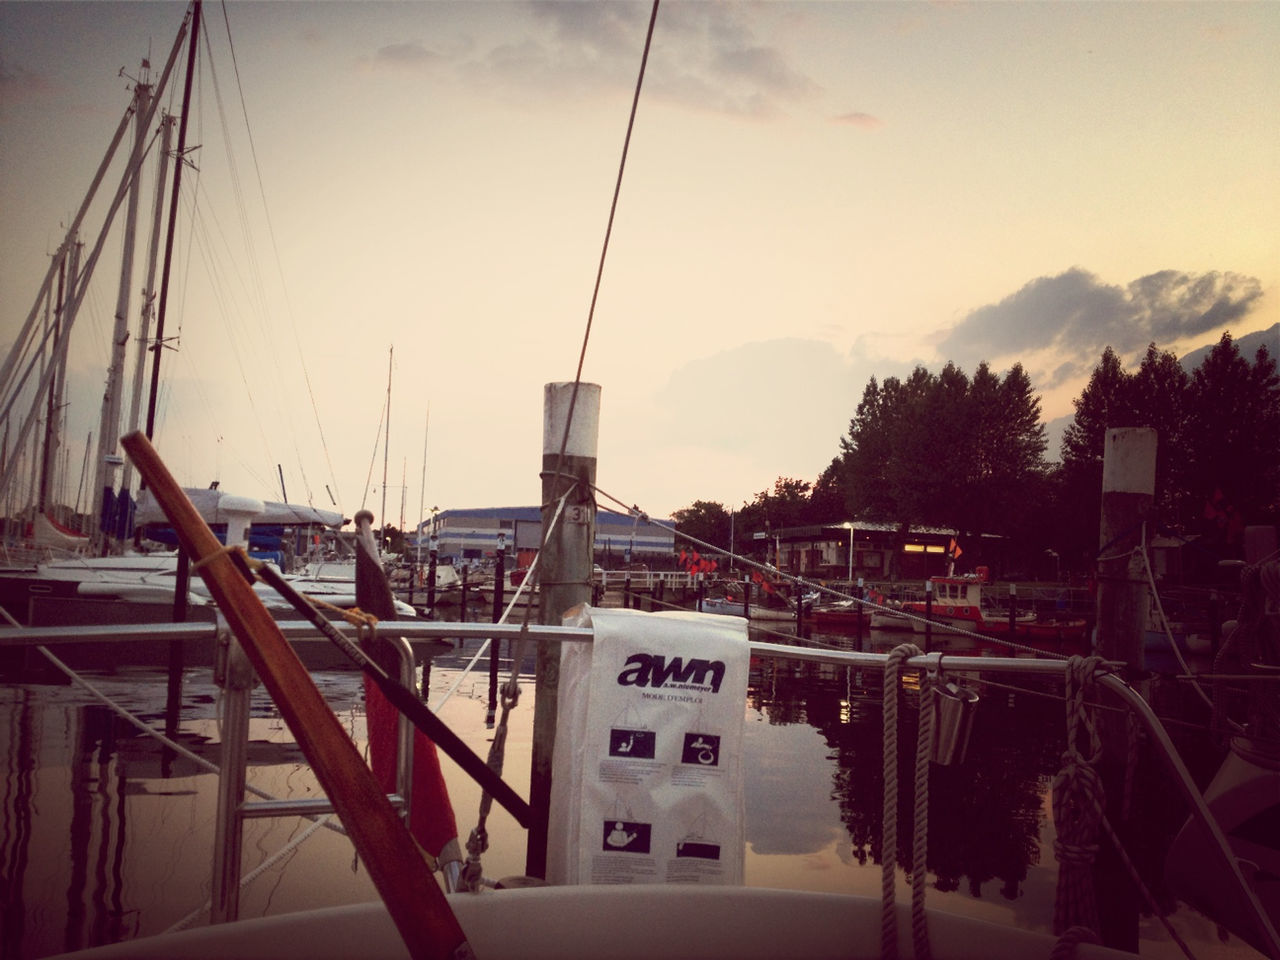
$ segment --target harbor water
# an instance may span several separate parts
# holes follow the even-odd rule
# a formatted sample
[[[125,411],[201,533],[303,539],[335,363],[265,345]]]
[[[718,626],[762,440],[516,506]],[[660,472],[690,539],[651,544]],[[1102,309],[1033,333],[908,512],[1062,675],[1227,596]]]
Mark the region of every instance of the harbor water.
[[[0,764],[0,957],[21,960],[207,922],[217,778],[144,735],[76,683],[10,683],[0,688],[5,747]],[[754,658],[746,707],[746,884],[879,896],[882,768],[881,677],[877,671]],[[932,767],[928,829],[928,906],[1043,932],[1051,929],[1057,878],[1049,784],[1060,763],[1065,724],[1060,690],[1050,683],[982,683],[968,753],[962,765]],[[240,916],[251,917],[374,899],[378,895],[345,836],[301,817],[246,821]],[[1160,857],[1185,816],[1179,805],[1153,799],[1171,792],[1156,766],[1139,770],[1139,793],[1153,798],[1138,828],[1140,849],[1130,850],[1170,912],[1170,921],[1200,958],[1257,958],[1257,952],[1189,908],[1170,901],[1159,885]],[[319,789],[284,723],[260,687],[253,696],[248,783],[274,797],[319,796]],[[216,764],[219,758],[219,694],[207,670],[187,670],[177,741]],[[85,675],[96,689],[159,730],[165,723],[166,684],[163,670],[125,668]],[[482,757],[489,748],[487,656],[438,713]],[[507,741],[504,777],[522,796],[528,793],[533,698],[530,654]],[[525,832],[496,804],[486,823],[490,846],[483,858],[484,874],[494,880],[524,873]],[[351,672],[315,673],[316,682],[356,743],[365,744],[360,675]],[[1208,779],[1220,759],[1189,709],[1168,724],[1198,778]],[[443,760],[462,841],[477,822],[480,792],[447,759]],[[473,642],[434,661],[428,675],[431,702],[453,686],[479,643]],[[814,636],[813,642],[885,652],[906,638],[898,633]],[[1183,955],[1155,917],[1140,918],[1142,957]],[[901,768],[910,771],[916,717],[908,698],[900,736]],[[906,789],[899,819],[900,865],[910,847],[911,797]],[[899,901],[910,899],[909,879],[899,870]]]

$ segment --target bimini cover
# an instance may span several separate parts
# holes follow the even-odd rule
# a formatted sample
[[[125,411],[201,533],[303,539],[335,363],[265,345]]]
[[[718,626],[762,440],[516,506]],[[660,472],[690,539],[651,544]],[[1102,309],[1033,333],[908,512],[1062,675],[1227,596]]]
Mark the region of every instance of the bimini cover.
[[[548,880],[553,883],[660,883],[741,884],[745,851],[742,751],[749,657],[746,621],[741,618],[681,612],[653,613],[582,606],[565,618],[568,625],[593,627],[594,642],[562,644],[548,851]]]

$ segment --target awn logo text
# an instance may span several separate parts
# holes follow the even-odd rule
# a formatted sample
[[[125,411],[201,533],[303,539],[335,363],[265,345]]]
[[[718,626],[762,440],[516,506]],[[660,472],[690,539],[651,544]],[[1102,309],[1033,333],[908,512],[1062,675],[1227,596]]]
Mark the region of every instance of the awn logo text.
[[[656,688],[709,690],[714,693],[719,691],[727,667],[723,661],[692,658],[687,661],[681,657],[672,657],[669,662],[663,655],[634,654],[628,657],[617,679],[618,685]]]

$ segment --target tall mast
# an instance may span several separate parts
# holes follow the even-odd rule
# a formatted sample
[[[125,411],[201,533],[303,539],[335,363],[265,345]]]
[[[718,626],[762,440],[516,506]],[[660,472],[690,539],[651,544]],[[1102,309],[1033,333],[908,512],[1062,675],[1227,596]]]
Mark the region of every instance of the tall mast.
[[[389,353],[388,376],[386,406],[386,415],[384,439],[384,466],[382,482],[382,495],[380,519],[381,523],[381,528],[379,549],[380,553],[385,548],[386,534],[386,494],[389,448],[389,440],[391,409],[391,394],[394,345],[391,345]]]
[[[422,472],[420,492],[419,525],[415,539],[417,564],[421,565],[421,534],[420,525],[425,515],[425,491],[427,448],[429,432],[429,421],[430,407],[428,402],[426,417],[426,425],[424,431],[424,449],[422,463]]]
[[[148,439],[154,438],[154,429],[161,353],[163,344],[172,256],[177,217],[182,171],[185,160],[186,140],[201,13],[201,0],[193,0],[191,31],[189,41],[181,117],[179,123],[178,145],[174,163],[174,180],[172,189],[158,309],[155,342],[145,430]]]
[[[56,370],[48,394],[45,435],[42,466],[36,504],[37,511],[43,512],[48,509],[56,471],[57,455],[60,444],[60,427],[59,422],[65,379],[65,365],[59,364],[62,369]],[[53,336],[51,353],[57,362],[64,297],[66,274],[66,261],[65,250],[60,250],[56,301],[52,309]],[[46,300],[46,324],[49,320],[50,300]]]
[[[140,410],[147,356],[150,345],[151,324],[155,314],[156,293],[155,286],[160,236],[162,232],[165,194],[174,119],[172,115],[166,113],[161,122],[162,143],[157,165],[152,224],[149,245],[146,283],[143,289],[143,301],[137,341],[136,361],[134,366],[129,415],[127,423],[129,433],[139,428]],[[134,468],[131,460],[126,462],[121,487],[122,491],[129,491],[132,486]]]
[[[138,142],[130,157],[118,188],[107,209],[97,240],[86,261],[83,271],[77,267],[68,271],[71,280],[65,305],[61,344],[57,348],[60,355],[65,356],[74,320],[118,209],[125,199],[142,160],[142,144]],[[29,346],[28,341],[43,300],[58,269],[56,261],[51,264],[30,312],[0,371],[0,390],[5,391],[0,401],[0,417],[8,418],[9,410],[19,397],[21,387],[14,388],[10,379]],[[103,162],[99,167],[90,190],[63,242],[63,247],[78,251],[78,230],[91,197],[99,185],[132,117],[134,103],[131,99]],[[189,14],[184,19],[157,86],[143,128],[149,127],[159,102],[159,96],[166,84],[176,60],[190,20]],[[22,449],[34,425],[38,406],[49,387],[56,365],[49,369],[36,388],[36,401],[21,426],[13,449]],[[6,490],[14,477],[16,462],[11,456],[0,469],[0,490]],[[32,370],[29,366],[20,379],[25,381]]]
[[[100,523],[93,543],[105,546],[117,530],[117,509],[114,499],[114,468],[109,461],[117,457],[126,348],[128,337],[129,304],[133,279],[133,264],[140,190],[139,170],[135,169],[130,183],[126,211],[121,268],[112,338],[112,350],[101,414],[95,490],[103,498],[94,512]],[[135,125],[135,156],[139,156],[146,137],[151,91],[149,83],[135,83],[134,97]]]

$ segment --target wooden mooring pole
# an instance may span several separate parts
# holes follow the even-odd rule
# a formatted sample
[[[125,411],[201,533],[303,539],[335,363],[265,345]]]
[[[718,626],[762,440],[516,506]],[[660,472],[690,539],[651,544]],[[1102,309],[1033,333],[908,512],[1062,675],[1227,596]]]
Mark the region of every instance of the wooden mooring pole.
[[[1107,660],[1124,662],[1124,677],[1135,689],[1144,682],[1143,639],[1149,599],[1143,555],[1145,522],[1151,517],[1154,495],[1157,436],[1153,428],[1121,428],[1107,430],[1104,450],[1097,588],[1097,652]],[[1094,881],[1098,899],[1099,935],[1106,946],[1136,953],[1138,949],[1140,898],[1112,844],[1101,840],[1094,868]],[[1106,795],[1106,814],[1122,843],[1127,844],[1135,834],[1124,813],[1124,788],[1128,757],[1127,718],[1123,712],[1104,711],[1098,719],[1103,753],[1099,769]]]
[[[560,625],[565,611],[591,600],[595,509],[594,492],[601,387],[593,383],[550,383],[544,389],[543,450],[541,473],[543,535],[539,568],[539,624]],[[530,791],[532,818],[527,844],[526,875],[546,877],[547,835],[551,790],[553,749],[557,723],[560,642],[538,641]],[[565,504],[553,529],[559,499],[568,492]]]

